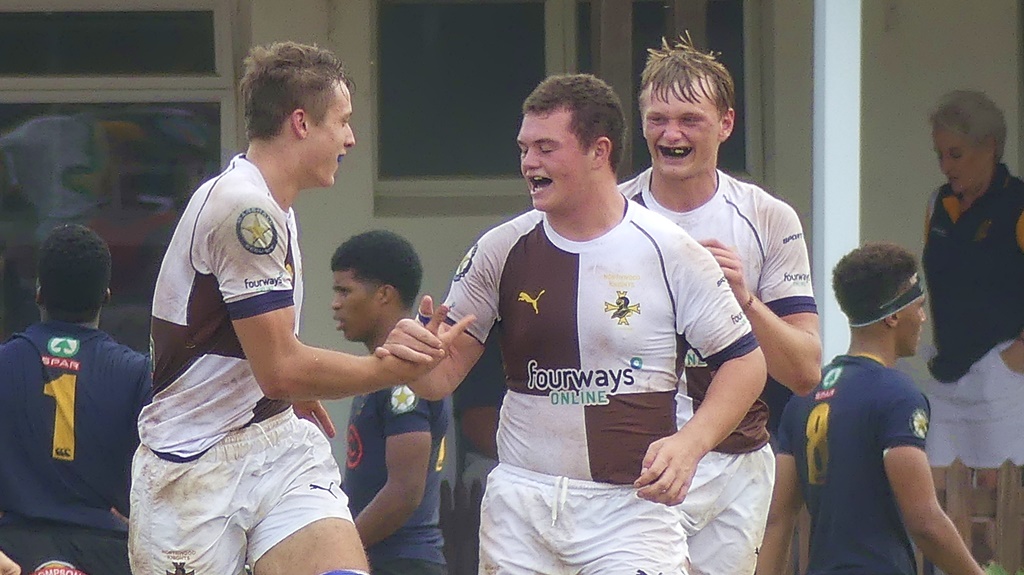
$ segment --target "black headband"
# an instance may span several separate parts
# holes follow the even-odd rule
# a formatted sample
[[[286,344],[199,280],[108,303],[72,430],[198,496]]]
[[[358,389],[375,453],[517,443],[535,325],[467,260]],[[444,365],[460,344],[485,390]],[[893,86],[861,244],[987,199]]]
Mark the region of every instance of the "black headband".
[[[900,294],[893,299],[881,305],[867,317],[859,317],[861,318],[850,317],[849,327],[863,327],[872,324],[900,311],[925,295],[916,274],[911,277],[911,287],[906,291]]]

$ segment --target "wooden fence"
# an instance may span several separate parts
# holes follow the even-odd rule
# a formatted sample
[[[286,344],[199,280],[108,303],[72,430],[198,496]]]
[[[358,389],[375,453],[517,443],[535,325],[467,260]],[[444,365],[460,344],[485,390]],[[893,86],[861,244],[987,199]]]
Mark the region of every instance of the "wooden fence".
[[[1021,469],[1008,462],[997,470],[977,470],[966,467],[958,461],[949,467],[932,469],[939,500],[975,556],[983,565],[994,560],[1012,573],[1024,566],[1024,485]],[[450,575],[476,575],[478,563],[478,544],[479,512],[483,489],[479,480],[466,487],[460,480],[453,489],[447,482],[442,484],[440,521],[445,538],[445,551]],[[807,569],[809,518],[803,511],[797,527],[794,542],[792,573],[801,575]],[[919,575],[933,575],[934,568],[918,556]]]
[[[984,565],[994,560],[1012,573],[1021,568],[1024,554],[1024,492],[1021,469],[1007,462],[997,470],[978,470],[969,468],[957,461],[947,468],[933,468],[933,475],[939,501],[970,548],[976,559]],[[804,510],[799,520],[794,538],[793,573],[802,574],[807,570],[809,518]],[[932,575],[936,570],[918,554],[918,575]]]

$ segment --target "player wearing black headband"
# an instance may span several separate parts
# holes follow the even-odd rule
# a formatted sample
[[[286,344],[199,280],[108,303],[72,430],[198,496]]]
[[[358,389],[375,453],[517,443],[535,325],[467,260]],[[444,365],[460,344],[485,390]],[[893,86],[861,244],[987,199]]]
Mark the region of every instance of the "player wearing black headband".
[[[784,411],[780,428],[774,492],[757,574],[782,574],[796,516],[805,501],[811,516],[809,574],[878,573],[914,575],[917,570],[911,538],[931,562],[950,575],[983,573],[937,501],[930,467],[924,450],[929,418],[928,402],[908,376],[892,368],[898,358],[915,354],[925,318],[924,298],[914,257],[900,246],[878,242],[855,250],[843,257],[833,270],[833,286],[839,305],[850,321],[851,335],[850,349],[824,368],[822,382],[806,397],[793,396]]]

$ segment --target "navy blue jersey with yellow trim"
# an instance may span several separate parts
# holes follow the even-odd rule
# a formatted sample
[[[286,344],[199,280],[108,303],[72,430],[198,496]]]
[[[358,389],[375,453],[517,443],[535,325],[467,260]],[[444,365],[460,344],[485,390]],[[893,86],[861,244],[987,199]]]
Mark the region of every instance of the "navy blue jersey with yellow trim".
[[[377,565],[396,558],[424,560],[440,564],[446,563],[442,551],[443,539],[439,525],[440,475],[446,457],[444,439],[451,417],[451,398],[438,401],[420,400],[405,384],[354,398],[348,430],[348,445],[347,468],[343,485],[353,517],[358,516],[384,486],[387,480],[386,441],[388,437],[414,432],[430,432],[432,440],[427,477],[422,501],[404,525],[388,537],[367,549],[371,565]]]
[[[929,416],[927,400],[907,375],[864,357],[843,355],[836,358],[824,369],[822,382],[806,397],[793,396],[784,410],[779,435],[779,452],[794,456],[799,476],[801,492],[811,515],[809,575],[842,574],[912,575],[917,572],[914,553],[884,468],[883,456],[886,449],[906,445],[924,448]]]
[[[27,519],[40,519],[87,527],[123,531],[127,528],[109,512],[112,506],[127,516],[131,459],[138,444],[137,415],[151,398],[151,374],[147,357],[119,344],[103,331],[57,321],[34,324],[0,346],[0,450],[0,511],[5,512],[0,523],[15,523]]]
[[[1005,165],[999,164],[996,169],[989,189],[966,210],[961,211],[959,201],[948,183],[939,190],[931,209],[922,263],[927,284],[937,354],[929,363],[930,372],[940,381],[951,382],[963,377],[973,364],[999,343],[1016,337],[1024,327],[1024,234],[1024,181],[1010,175]]]

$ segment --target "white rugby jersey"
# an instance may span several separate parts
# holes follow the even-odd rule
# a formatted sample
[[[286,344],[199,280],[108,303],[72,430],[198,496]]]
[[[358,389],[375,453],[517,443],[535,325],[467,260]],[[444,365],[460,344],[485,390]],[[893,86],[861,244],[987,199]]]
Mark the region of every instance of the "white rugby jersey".
[[[193,195],[176,228],[160,270],[154,295],[151,342],[154,366],[154,399],[140,415],[139,427],[141,442],[168,460],[196,458],[231,431],[281,412],[291,404],[264,398],[230,322],[294,305],[296,334],[302,297],[301,266],[295,217],[291,209],[285,211],[276,203],[259,170],[242,155],[235,157],[223,173],[202,185]]]
[[[672,211],[656,202],[650,187],[652,169],[648,168],[632,179],[619,185],[620,192],[675,223],[690,234],[695,240],[716,239],[736,252],[743,264],[746,286],[779,317],[804,312],[816,313],[810,274],[810,264],[799,216],[788,204],[772,196],[756,185],[740,181],[719,170],[717,191],[710,200],[696,209],[682,213]],[[764,402],[759,400],[734,432],[718,450],[729,452],[747,452],[760,448],[769,440],[766,426],[768,411]],[[698,406],[704,396],[712,375],[710,371],[689,369],[707,367],[692,353],[687,362],[687,390]]]
[[[549,475],[619,484],[631,484],[640,474],[642,460],[650,443],[677,431],[689,416],[676,414],[675,401],[685,348],[681,343],[684,337],[713,365],[745,354],[757,347],[747,321],[714,259],[679,227],[632,202],[627,202],[623,221],[601,237],[587,242],[570,241],[554,232],[543,213],[533,210],[486,233],[471,249],[457,270],[447,300],[454,321],[473,313],[478,318],[468,331],[482,343],[497,320],[509,389],[501,410],[497,442],[500,461]]]

